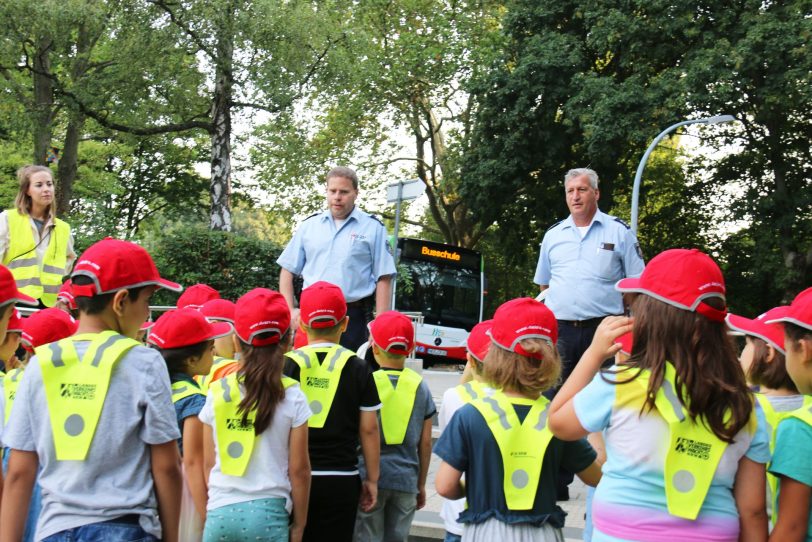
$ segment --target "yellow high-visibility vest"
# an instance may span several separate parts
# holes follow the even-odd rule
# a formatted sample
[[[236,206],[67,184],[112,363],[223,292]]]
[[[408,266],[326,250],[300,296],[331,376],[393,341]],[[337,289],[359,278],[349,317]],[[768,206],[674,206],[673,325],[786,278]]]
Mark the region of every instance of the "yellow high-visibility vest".
[[[62,284],[62,279],[66,272],[68,246],[70,237],[70,226],[60,219],[54,219],[54,227],[50,233],[47,249],[41,264],[38,260],[35,242],[29,215],[20,213],[17,209],[8,209],[6,213],[8,218],[9,232],[9,244],[3,262],[12,272],[19,290],[23,293],[41,301],[46,306],[51,307],[55,305],[58,292]]]
[[[57,461],[74,460],[83,461],[86,457],[93,439],[107,393],[113,368],[130,349],[141,344],[136,340],[123,336],[111,330],[98,333],[81,334],[39,347],[35,350],[41,368]],[[90,340],[90,344],[80,361],[74,342]]]
[[[171,384],[172,394],[172,400],[174,404],[187,397],[194,395],[201,395],[205,397],[206,394],[197,386],[187,381],[176,381]]]
[[[705,500],[721,458],[728,444],[719,439],[705,424],[703,419],[691,420],[676,394],[676,370],[670,362],[666,362],[663,382],[655,397],[655,407],[669,426],[669,444],[665,462],[664,482],[668,512],[674,516],[695,520]],[[646,390],[650,379],[650,371],[643,370],[635,381]],[[754,410],[749,423],[755,424]]]
[[[209,388],[215,375],[226,366],[237,363],[236,360],[215,356],[213,362],[211,369],[207,375],[198,375],[194,377],[200,386],[200,389],[205,393]]]
[[[4,398],[5,402],[4,415],[4,424],[8,423],[11,411],[18,387],[23,376],[24,368],[19,366],[3,376]]]
[[[549,401],[542,396],[535,400],[511,398],[498,390],[489,396],[484,396],[470,403],[482,414],[499,447],[503,466],[503,487],[507,508],[511,510],[532,510],[538,488],[544,455],[553,435],[547,424]],[[513,403],[528,404],[532,406],[523,422],[519,422]]]
[[[248,413],[246,422],[243,422],[243,413],[237,411],[242,397],[237,373],[232,373],[214,382],[210,388],[213,395],[213,402],[220,469],[222,473],[231,476],[242,477],[245,473],[251,457],[257,437],[254,430],[255,410]],[[298,384],[293,378],[282,376],[282,384],[285,389]]]
[[[295,361],[300,369],[300,385],[308,400],[313,415],[308,421],[310,428],[323,428],[331,408],[344,366],[356,354],[338,344],[325,347],[318,347],[306,346],[300,349],[288,352],[284,355]],[[321,352],[325,353],[324,362],[320,364],[316,355]]]
[[[463,402],[467,404],[474,400],[478,399],[485,395],[489,394],[486,390],[486,386],[478,381],[473,380],[457,386],[454,388]]]
[[[402,444],[406,433],[413,409],[417,390],[423,379],[418,373],[405,367],[402,371],[398,371],[383,369],[374,372],[373,376],[382,405],[381,414],[381,427],[385,443],[391,445]],[[398,375],[397,383],[394,387],[388,375]]]

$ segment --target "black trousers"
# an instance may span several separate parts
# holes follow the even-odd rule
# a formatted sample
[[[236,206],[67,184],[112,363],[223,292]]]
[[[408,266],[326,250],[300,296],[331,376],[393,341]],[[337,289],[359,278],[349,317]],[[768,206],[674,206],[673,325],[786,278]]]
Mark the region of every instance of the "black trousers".
[[[361,480],[358,474],[349,476],[312,476],[307,522],[303,537],[303,542],[352,542],[361,489]]]
[[[372,317],[374,306],[374,295],[366,298],[356,305],[348,306],[347,310],[347,314],[349,321],[347,329],[342,335],[340,341],[341,346],[356,352],[361,345],[367,342],[369,338],[368,323],[372,321]]]

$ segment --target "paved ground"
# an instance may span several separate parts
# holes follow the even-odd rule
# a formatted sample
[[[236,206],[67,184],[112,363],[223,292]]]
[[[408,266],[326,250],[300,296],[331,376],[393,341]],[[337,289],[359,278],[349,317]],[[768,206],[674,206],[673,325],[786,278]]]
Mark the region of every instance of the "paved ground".
[[[439,516],[442,499],[436,492],[434,488],[434,475],[439,465],[440,459],[433,455],[429,471],[427,487],[427,503],[425,508],[417,512],[412,526],[410,539],[414,542],[443,539],[444,533],[443,521]],[[568,513],[564,533],[567,542],[574,542],[582,540],[582,532],[584,525],[584,519],[586,495],[586,486],[577,479],[570,487],[570,500],[558,504]],[[451,369],[441,370],[423,370],[423,375],[431,390],[435,402],[439,408],[441,399],[445,390],[458,384],[460,375],[459,371]]]

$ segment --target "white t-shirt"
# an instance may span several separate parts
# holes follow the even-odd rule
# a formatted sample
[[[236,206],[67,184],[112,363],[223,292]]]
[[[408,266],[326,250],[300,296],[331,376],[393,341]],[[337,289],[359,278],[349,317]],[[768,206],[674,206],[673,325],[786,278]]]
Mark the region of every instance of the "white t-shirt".
[[[245,474],[241,477],[226,475],[221,472],[220,459],[217,443],[217,431],[214,415],[212,391],[209,391],[205,404],[199,415],[199,420],[212,427],[215,447],[215,464],[210,474],[207,510],[212,510],[228,505],[260,499],[280,497],[285,498],[288,513],[292,511],[291,488],[288,467],[290,430],[304,424],[312,414],[304,394],[298,385],[286,389],[285,398],[277,405],[272,422],[256,441]],[[241,393],[246,393],[241,384]]]

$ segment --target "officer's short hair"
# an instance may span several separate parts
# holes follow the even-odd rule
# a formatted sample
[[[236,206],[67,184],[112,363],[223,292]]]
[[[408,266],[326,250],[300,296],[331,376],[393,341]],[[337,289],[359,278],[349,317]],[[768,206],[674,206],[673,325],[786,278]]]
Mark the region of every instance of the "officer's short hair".
[[[326,176],[326,181],[329,181],[330,178],[336,177],[340,177],[349,179],[352,183],[355,190],[358,190],[358,178],[356,172],[352,169],[348,167],[340,166],[336,166],[329,171]]]
[[[569,170],[565,175],[564,179],[564,183],[565,187],[567,182],[571,179],[581,176],[585,175],[588,177],[590,185],[593,189],[597,190],[599,183],[599,178],[597,173],[593,170],[589,168],[575,168]]]

